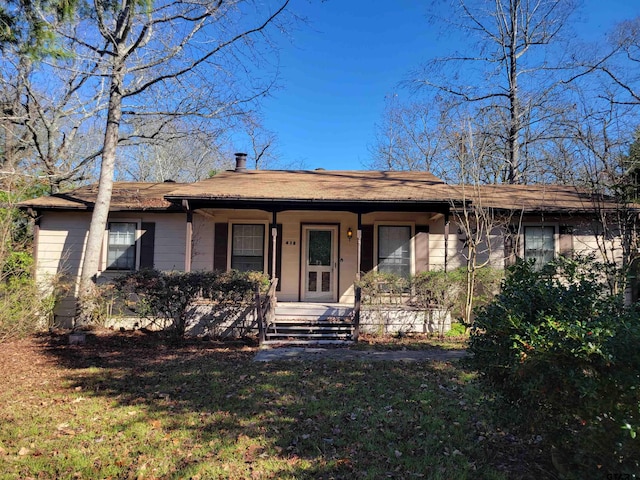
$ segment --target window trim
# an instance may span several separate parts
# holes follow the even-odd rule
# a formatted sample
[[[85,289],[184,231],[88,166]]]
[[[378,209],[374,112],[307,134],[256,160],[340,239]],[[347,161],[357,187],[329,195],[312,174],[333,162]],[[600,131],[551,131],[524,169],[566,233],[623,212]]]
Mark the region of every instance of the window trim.
[[[233,251],[233,234],[235,225],[264,225],[263,246],[263,266],[262,271],[263,273],[268,271],[268,261],[269,254],[268,250],[270,230],[269,228],[270,224],[268,220],[260,220],[243,219],[239,220],[229,220],[228,223],[229,227],[228,230],[227,253],[227,271],[231,270]]]
[[[416,273],[415,268],[415,222],[407,221],[381,221],[377,222],[374,222],[374,243],[373,247],[374,259],[374,272],[380,272],[379,267],[379,226],[392,227],[409,227],[410,231],[409,246],[409,258],[410,268],[409,275],[413,277]]]
[[[118,273],[123,272],[129,272],[138,271],[140,268],[140,253],[141,248],[140,241],[142,232],[141,228],[142,220],[139,218],[109,218],[104,233],[101,260],[101,271],[106,272],[114,272]],[[115,223],[124,223],[135,224],[135,235],[134,239],[135,253],[135,265],[133,270],[129,269],[123,269],[109,268],[108,262],[109,248],[109,242],[110,226]]]

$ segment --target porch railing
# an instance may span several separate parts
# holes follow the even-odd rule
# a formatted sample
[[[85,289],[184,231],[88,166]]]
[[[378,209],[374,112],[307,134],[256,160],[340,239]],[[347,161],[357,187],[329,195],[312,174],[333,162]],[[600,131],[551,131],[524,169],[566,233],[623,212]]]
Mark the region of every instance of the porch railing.
[[[265,296],[261,296],[259,284],[256,286],[255,293],[256,310],[259,334],[259,342],[262,343],[266,340],[266,333],[267,327],[275,318],[275,311],[277,302],[276,291],[278,282],[278,278],[273,278],[270,282],[269,288]]]
[[[355,298],[354,302],[353,323],[353,341],[358,341],[359,334],[360,320],[361,306],[362,288],[358,286],[354,287]]]

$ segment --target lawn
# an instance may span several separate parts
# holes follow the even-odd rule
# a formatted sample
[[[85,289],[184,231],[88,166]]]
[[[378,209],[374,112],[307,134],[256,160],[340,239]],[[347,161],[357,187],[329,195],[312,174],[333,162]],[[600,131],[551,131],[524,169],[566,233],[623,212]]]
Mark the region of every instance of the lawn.
[[[552,478],[540,439],[533,433],[521,437],[501,430],[489,420],[490,400],[479,391],[473,374],[456,363],[329,362],[252,362],[256,347],[202,341],[175,348],[166,346],[154,336],[135,332],[90,335],[85,346],[67,346],[66,336],[43,336],[1,345],[0,422],[0,478],[82,478],[143,479],[164,478],[222,479],[303,478],[485,479]]]

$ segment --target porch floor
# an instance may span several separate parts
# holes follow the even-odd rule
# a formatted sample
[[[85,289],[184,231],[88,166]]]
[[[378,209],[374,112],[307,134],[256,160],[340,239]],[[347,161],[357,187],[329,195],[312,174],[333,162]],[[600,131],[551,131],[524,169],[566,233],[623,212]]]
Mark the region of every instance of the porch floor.
[[[344,321],[352,318],[354,308],[352,304],[348,304],[329,302],[316,303],[306,302],[278,302],[275,310],[276,320],[285,320],[289,319],[296,320],[318,320],[339,319]]]

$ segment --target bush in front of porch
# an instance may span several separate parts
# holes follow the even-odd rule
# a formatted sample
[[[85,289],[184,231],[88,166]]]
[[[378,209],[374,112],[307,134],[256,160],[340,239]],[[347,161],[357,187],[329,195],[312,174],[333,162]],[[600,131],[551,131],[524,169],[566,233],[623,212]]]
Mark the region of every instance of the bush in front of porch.
[[[269,281],[267,276],[258,272],[241,272],[234,270],[226,272],[164,272],[156,270],[140,270],[124,276],[115,281],[116,289],[127,307],[136,314],[164,326],[174,341],[181,341],[186,334],[190,318],[189,311],[198,302],[204,301],[214,309],[225,310],[226,316],[245,310],[252,305],[255,290],[258,286],[262,292],[266,291]]]
[[[362,289],[362,300],[372,314],[376,325],[376,333],[381,334],[391,333],[398,334],[415,332],[417,327],[415,319],[416,315],[422,315],[424,324],[420,333],[435,333],[442,335],[451,328],[451,318],[458,320],[467,329],[473,324],[473,318],[464,318],[468,292],[472,295],[471,301],[474,306],[486,305],[498,291],[503,275],[502,270],[488,268],[478,269],[473,290],[467,288],[468,274],[464,266],[451,271],[437,270],[422,272],[408,278],[388,273],[373,271],[367,273],[355,284]],[[400,322],[390,328],[392,310],[394,318],[399,316],[398,311],[414,312],[413,321],[406,321],[404,325]]]

